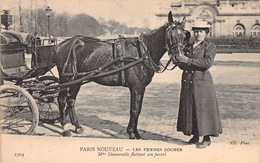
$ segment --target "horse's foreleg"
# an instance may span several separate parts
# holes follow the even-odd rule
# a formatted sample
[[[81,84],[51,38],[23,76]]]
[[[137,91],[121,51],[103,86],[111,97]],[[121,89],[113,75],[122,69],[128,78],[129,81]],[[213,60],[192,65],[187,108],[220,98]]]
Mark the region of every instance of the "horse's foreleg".
[[[76,98],[81,86],[81,84],[76,84],[78,85],[74,85],[70,87],[69,92],[69,96],[67,100],[67,108],[69,112],[70,118],[72,125],[76,126],[75,127],[75,131],[80,134],[84,132],[83,128],[82,127],[79,123],[76,115],[75,106]]]
[[[67,98],[68,93],[68,89],[63,89],[65,90],[61,90],[59,93],[58,98],[59,108],[60,114],[60,118],[61,124],[63,128],[63,136],[71,136],[71,132],[70,131],[66,126],[66,109],[65,109]]]
[[[137,129],[138,119],[139,115],[141,112],[143,98],[145,90],[145,88],[137,89],[132,89],[130,88],[131,95],[130,118],[127,130],[128,135],[129,133],[129,138],[132,139],[140,139],[141,137],[138,132]]]

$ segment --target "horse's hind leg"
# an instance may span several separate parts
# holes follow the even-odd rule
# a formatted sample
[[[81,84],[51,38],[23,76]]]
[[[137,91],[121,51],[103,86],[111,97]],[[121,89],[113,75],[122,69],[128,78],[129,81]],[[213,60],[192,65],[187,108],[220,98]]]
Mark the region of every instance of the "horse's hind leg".
[[[145,90],[145,88],[141,88],[137,89],[130,88],[131,96],[131,101],[130,114],[130,118],[127,130],[128,135],[129,133],[129,138],[132,139],[140,139],[141,137],[138,132],[137,130],[138,120],[139,116],[141,112],[143,98]]]
[[[63,136],[71,136],[71,133],[69,129],[67,128],[66,127],[66,111],[65,107],[66,109],[66,104],[68,92],[68,89],[64,89],[60,91],[58,97],[59,108],[60,114],[60,118],[61,124],[63,128]]]
[[[69,90],[69,95],[67,99],[67,108],[69,112],[70,118],[72,125],[76,126],[75,127],[75,131],[80,134],[84,132],[83,128],[82,127],[79,123],[76,115],[75,106],[76,98],[81,86],[81,84],[78,84],[71,86]]]

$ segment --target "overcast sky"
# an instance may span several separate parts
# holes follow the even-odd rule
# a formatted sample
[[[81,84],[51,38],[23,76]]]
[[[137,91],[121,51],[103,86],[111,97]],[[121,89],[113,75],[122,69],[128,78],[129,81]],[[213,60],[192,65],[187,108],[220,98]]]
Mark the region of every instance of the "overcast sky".
[[[175,0],[37,0],[37,6],[39,7],[50,6],[54,11],[58,13],[67,12],[71,14],[85,13],[97,19],[102,18],[106,20],[113,19],[120,22],[125,24],[131,27],[135,26],[138,27],[143,27],[148,22],[150,28],[156,27],[161,25],[157,25],[155,21],[156,19],[155,13],[157,13],[160,11],[160,7],[170,7],[170,3]],[[1,0],[1,10],[5,9],[9,9],[13,6],[17,5],[18,0]],[[21,0],[24,8],[29,8],[32,1],[34,5],[36,0]]]

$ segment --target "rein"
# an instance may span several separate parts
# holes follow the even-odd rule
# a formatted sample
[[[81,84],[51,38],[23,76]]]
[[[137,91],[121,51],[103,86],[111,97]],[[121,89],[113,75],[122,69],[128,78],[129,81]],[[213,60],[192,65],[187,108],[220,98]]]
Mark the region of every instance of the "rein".
[[[149,51],[148,51],[147,47],[143,41],[142,36],[140,36],[138,40],[142,43],[141,44],[145,50],[145,54],[147,54],[147,59],[149,64],[148,65],[145,61],[144,63],[146,66],[152,70],[157,73],[162,73],[166,70],[170,70],[170,71],[175,69],[178,65],[176,63],[171,69],[167,69],[169,65],[172,60],[171,56],[170,58],[167,62],[165,66],[159,61],[159,65],[156,64],[153,60],[151,56]],[[184,46],[180,44],[177,44],[173,46],[170,47],[172,48],[169,48],[167,36],[167,33],[165,37],[166,47],[165,47],[170,55],[171,52],[175,47],[178,51],[181,56],[182,54],[181,49],[179,48]],[[170,25],[171,26],[167,27],[166,32],[167,32],[176,26]],[[171,34],[170,44],[172,45],[172,36]]]
[[[157,73],[163,73],[166,69],[171,71],[172,70],[176,67],[178,66],[176,65],[172,68],[171,69],[167,69],[171,61],[172,61],[171,58],[168,60],[166,65],[164,66],[159,60],[159,65],[156,64],[153,60],[150,54],[150,53],[147,48],[145,44],[142,40],[142,38],[141,38],[138,40],[142,43],[141,44],[145,50],[145,54],[147,54],[146,60],[147,59],[149,64],[148,65],[145,61],[144,63],[146,66],[152,70]]]
[[[144,51],[143,55],[147,55],[145,57],[146,60],[147,58],[148,62],[149,63],[145,62],[143,63],[149,68],[155,72],[156,72],[158,73],[161,68],[161,66],[160,68],[161,63],[160,61],[160,65],[157,65],[153,60],[147,47],[143,41],[144,40],[140,37],[138,37],[138,42],[139,40],[141,44],[140,44],[144,49],[145,53]]]

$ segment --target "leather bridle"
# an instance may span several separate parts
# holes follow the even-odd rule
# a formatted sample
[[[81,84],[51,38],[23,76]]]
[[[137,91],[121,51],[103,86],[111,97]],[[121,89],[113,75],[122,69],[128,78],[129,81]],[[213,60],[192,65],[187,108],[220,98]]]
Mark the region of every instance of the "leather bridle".
[[[186,46],[182,43],[186,42],[184,40],[186,39],[178,37],[181,36],[182,32],[185,32],[184,28],[179,24],[176,23],[178,22],[175,22],[168,27],[167,26],[165,39],[166,43],[166,48],[170,57],[170,58],[164,67],[162,64],[162,67],[165,68],[161,71],[163,72],[167,69],[168,70],[172,70],[178,66],[178,64],[175,64],[173,68],[169,69],[166,68],[169,66],[170,62],[173,62],[173,58],[172,57],[177,55],[180,56],[182,55],[182,49]],[[176,28],[180,29],[179,30],[176,35],[176,33],[172,32],[177,29]],[[173,43],[173,40],[177,41]],[[180,33],[178,33],[179,32],[180,30]]]
[[[149,55],[147,57],[149,65],[147,65],[148,67],[157,73],[162,73],[166,70],[172,70],[178,66],[178,64],[175,64],[171,69],[167,69],[170,63],[173,62],[173,58],[172,58],[174,54],[181,55],[182,55],[182,49],[186,46],[182,43],[186,42],[184,41],[186,38],[186,33],[183,39],[179,37],[184,32],[185,34],[185,31],[181,24],[177,22],[175,22],[171,24],[166,28],[166,37],[165,35],[166,48],[170,57],[165,66],[164,66],[160,61],[158,66],[154,61],[153,61]],[[176,30],[176,26],[178,29],[179,27],[180,33],[177,32],[177,37],[176,34],[174,35],[173,31]],[[141,41],[144,48],[147,54],[149,54],[149,52],[146,47],[144,43]],[[173,44],[173,40],[176,40],[175,44],[174,42]]]

